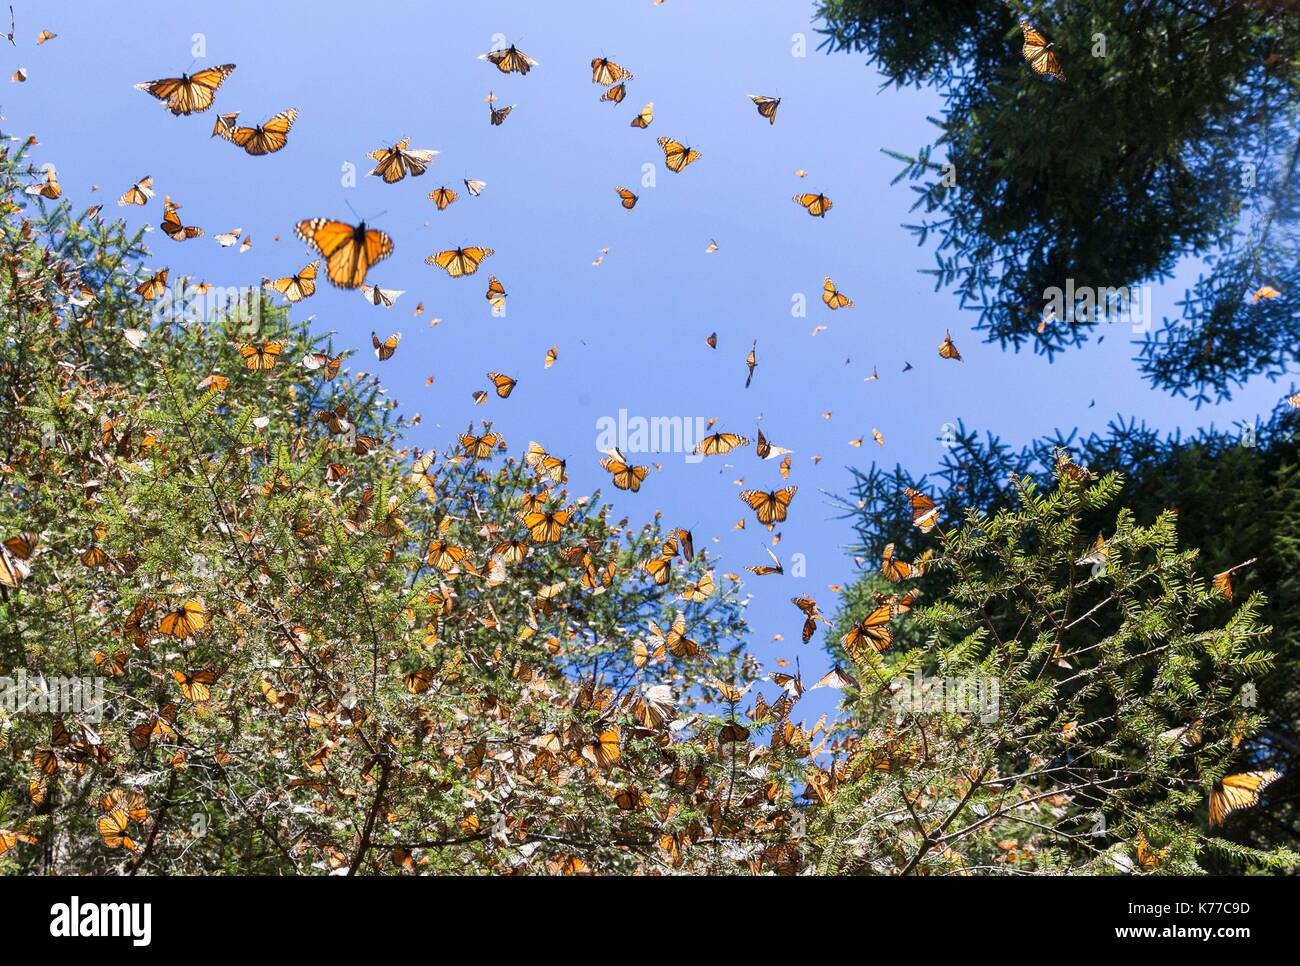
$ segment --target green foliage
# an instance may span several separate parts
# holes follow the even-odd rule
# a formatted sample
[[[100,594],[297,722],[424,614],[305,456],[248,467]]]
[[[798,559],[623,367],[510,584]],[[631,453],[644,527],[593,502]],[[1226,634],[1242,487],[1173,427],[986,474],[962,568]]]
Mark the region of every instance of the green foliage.
[[[1107,318],[1098,312],[1051,321],[1040,329],[1050,288],[1119,288],[1165,280],[1185,255],[1204,256],[1208,269],[1182,304],[1183,314],[1145,337],[1142,368],[1154,385],[1201,400],[1224,396],[1253,373],[1283,374],[1300,346],[1300,318],[1295,299],[1249,302],[1245,296],[1266,283],[1284,292],[1297,290],[1300,132],[1295,107],[1300,86],[1300,46],[1292,19],[1277,5],[1180,0],[1135,5],[1117,0],[1083,4],[904,2],[900,0],[822,0],[826,49],[862,52],[896,85],[933,85],[946,101],[936,141],[912,155],[888,152],[906,163],[899,177],[911,181],[925,219],[910,227],[922,245],[937,234],[935,285],[956,287],[964,306],[976,309],[988,339],[1050,355],[1085,342]],[[1021,57],[1020,17],[1033,21],[1057,48],[1069,79],[1054,83],[1034,74]]]
[[[1130,508],[1137,524],[1153,525],[1169,506],[1177,509],[1180,530],[1201,548],[1198,572],[1203,578],[1249,563],[1231,574],[1232,601],[1258,600],[1259,622],[1272,627],[1271,649],[1279,656],[1275,667],[1256,681],[1258,710],[1263,714],[1262,730],[1242,743],[1239,760],[1247,767],[1275,767],[1284,775],[1270,790],[1270,807],[1236,814],[1220,838],[1259,848],[1293,844],[1300,836],[1300,818],[1295,805],[1295,777],[1300,771],[1300,593],[1296,576],[1300,555],[1300,454],[1295,436],[1300,414],[1283,403],[1268,422],[1230,432],[1208,430],[1190,438],[1165,437],[1137,423],[1113,424],[1107,433],[1083,438],[1058,434],[1014,452],[998,439],[959,427],[954,445],[936,474],[916,479],[901,467],[861,471],[844,510],[858,528],[856,551],[875,561],[886,543],[896,542],[904,560],[919,547],[904,502],[897,495],[910,485],[930,492],[950,516],[959,517],[975,509],[987,514],[1014,507],[1019,496],[1013,478],[1049,482],[1059,452],[1066,452],[1097,476],[1124,473],[1116,501]],[[1111,517],[1104,511],[1083,513],[1083,534],[1109,533]],[[948,583],[944,573],[932,572],[922,582],[928,596],[943,596]],[[1205,860],[1213,871],[1240,869],[1229,854],[1221,862]]]
[[[1202,871],[1218,852],[1229,852],[1265,868],[1289,868],[1298,857],[1286,849],[1252,850],[1205,834],[1205,800],[1212,782],[1240,764],[1235,740],[1257,732],[1263,719],[1242,696],[1272,665],[1257,593],[1228,609],[1206,576],[1196,552],[1180,548],[1172,511],[1143,526],[1113,505],[1124,484],[1115,473],[1086,480],[1064,472],[1049,490],[1022,475],[1010,487],[1011,506],[987,512],[969,508],[959,520],[944,512],[922,584],[944,588],[932,605],[914,607],[906,616],[923,637],[895,641],[886,649],[851,648],[857,688],[847,688],[844,709],[850,722],[837,731],[837,760],[810,778],[811,793],[828,806],[813,827],[822,872],[966,874],[975,872],[1186,873]],[[1083,521],[1108,516],[1101,567],[1087,563],[1092,534]],[[861,619],[878,603],[852,599],[843,622]],[[1201,739],[1184,745],[1169,731],[1195,722]],[[965,701],[954,701],[954,683],[972,688]]]
[[[794,752],[754,756],[746,740],[719,741],[720,723],[740,713],[719,689],[746,685],[735,587],[695,601],[682,595],[706,564],[684,560],[679,536],[665,583],[654,582],[642,563],[664,555],[671,534],[613,518],[598,494],[569,494],[563,470],[508,456],[504,439],[419,453],[400,447],[406,424],[372,378],[326,366],[333,347],[258,292],[187,315],[180,301],[141,298],[143,244],[91,212],[31,211],[20,187],[32,174],[20,155],[0,161],[0,285],[4,337],[0,349],[0,534],[13,578],[0,589],[0,674],[37,681],[98,676],[107,690],[103,708],[0,711],[0,863],[26,873],[340,873],[727,870],[784,863]],[[281,343],[274,368],[250,370],[236,346]],[[558,540],[524,514],[527,501],[554,515]],[[101,819],[122,820],[132,842],[105,833]],[[30,554],[16,540],[26,532],[36,535]]]

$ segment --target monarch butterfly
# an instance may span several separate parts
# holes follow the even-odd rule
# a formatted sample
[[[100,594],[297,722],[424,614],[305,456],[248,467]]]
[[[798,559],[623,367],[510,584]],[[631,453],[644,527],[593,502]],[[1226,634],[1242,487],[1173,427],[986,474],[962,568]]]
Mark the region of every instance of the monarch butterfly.
[[[101,796],[97,804],[102,812],[109,813],[119,810],[123,810],[131,820],[141,822],[147,821],[148,817],[147,799],[143,793],[138,791],[128,792],[123,789],[117,788],[109,791]]]
[[[392,357],[401,339],[400,331],[391,335],[381,343],[376,333],[372,331],[372,344],[377,358],[381,361],[385,361]]]
[[[359,287],[364,299],[376,307],[381,305],[387,308],[391,308],[394,302],[403,294],[405,290],[392,290],[384,289],[378,286],[363,285]]]
[[[1100,532],[1095,541],[1086,553],[1076,560],[1076,565],[1089,565],[1093,566],[1104,565],[1111,549]]]
[[[325,409],[317,411],[316,416],[318,420],[326,424],[330,434],[339,435],[349,432],[354,426],[348,418],[348,408],[346,404],[340,404],[333,409]]]
[[[254,371],[261,371],[273,369],[276,364],[277,358],[283,350],[284,344],[278,340],[259,345],[255,344],[237,344],[236,348],[242,357],[247,368]]]
[[[621,200],[621,203],[624,208],[630,210],[634,208],[638,200],[638,196],[628,189],[620,186],[615,189]]]
[[[749,729],[737,722],[733,721],[729,721],[720,728],[719,735],[719,741],[727,743],[735,743],[747,741],[750,734]]]
[[[923,532],[929,532],[936,526],[939,511],[933,500],[913,488],[909,487],[904,492],[910,503],[913,525],[918,527]]]
[[[428,564],[443,572],[453,571],[468,555],[468,551],[460,546],[449,544],[441,540],[435,540],[430,543],[426,559]],[[444,518],[443,525],[440,525],[440,536],[444,533],[446,528],[450,523],[450,518]]]
[[[810,216],[823,217],[833,206],[831,200],[822,193],[806,193],[793,196],[794,202],[805,208]]]
[[[275,115],[264,124],[253,127],[232,127],[228,135],[224,135],[228,139],[251,155],[258,156],[276,152],[287,145],[287,136],[298,115],[297,109],[289,109]]]
[[[831,310],[851,307],[855,304],[850,298],[839,292],[830,277],[825,277],[822,299]]]
[[[491,303],[494,309],[499,310],[504,306],[507,295],[502,284],[494,275],[490,275],[488,287],[485,294],[485,298]]]
[[[1203,740],[1203,719],[1197,719],[1190,723],[1173,728],[1161,733],[1158,737],[1163,740],[1178,743],[1186,748],[1195,747]]]
[[[792,597],[791,602],[805,615],[805,621],[802,630],[802,642],[807,644],[815,633],[817,621],[825,619],[821,616],[819,605],[810,597]]]
[[[591,741],[584,744],[581,750],[582,757],[594,765],[606,769],[619,759],[621,755],[619,730],[615,727],[602,732]]]
[[[425,667],[404,675],[404,682],[408,691],[414,694],[423,693],[431,687],[434,679],[434,669]]]
[[[367,155],[377,163],[368,174],[382,177],[385,183],[394,183],[403,179],[408,175],[415,177],[423,175],[439,152],[431,149],[409,149],[410,140],[408,136],[390,147],[374,150]]]
[[[761,95],[751,95],[749,96],[756,106],[758,113],[769,120],[769,124],[774,124],[776,119],[777,109],[781,101],[780,97],[774,98]]]
[[[547,351],[545,357],[545,368],[549,369],[558,359],[558,346],[552,346]]]
[[[481,459],[489,457],[492,451],[502,440],[501,435],[494,433],[488,433],[480,436],[468,433],[459,435],[458,439],[467,456],[476,459]]]
[[[1158,851],[1152,848],[1143,833],[1139,831],[1136,838],[1136,851],[1138,864],[1142,869],[1155,869],[1168,854],[1170,850],[1168,845]]]
[[[526,559],[530,551],[529,544],[521,540],[508,540],[499,543],[493,547],[492,554],[508,564],[513,564],[521,562]]]
[[[326,381],[331,381],[338,375],[344,356],[342,355],[331,357],[323,353],[309,353],[302,358],[302,366],[309,371],[322,370]]]
[[[18,842],[22,842],[28,844],[34,844],[38,841],[37,837],[28,833],[21,831],[12,831],[4,829],[0,829],[0,856],[2,856],[15,847]]]
[[[57,174],[53,165],[47,165],[45,169],[45,179],[25,189],[25,194],[36,195],[52,200],[59,198],[62,194],[62,188],[57,179]]]
[[[887,649],[892,642],[892,630],[889,625],[895,613],[895,607],[887,602],[878,606],[841,638],[842,645],[848,649],[851,655],[855,656],[864,639],[869,642],[875,651],[879,653]]]
[[[585,564],[581,584],[584,589],[588,589],[601,591],[612,586],[614,577],[617,572],[617,563],[612,560],[602,564],[591,562]]]
[[[490,122],[492,126],[500,126],[512,111],[515,105],[510,105],[500,108],[490,107]]]
[[[209,622],[207,613],[202,602],[196,599],[185,600],[178,609],[165,615],[159,623],[159,633],[183,640],[192,637],[208,627]]]
[[[769,548],[765,548],[774,564],[770,565],[758,565],[746,566],[746,570],[758,576],[771,575],[784,575],[784,570],[783,566],[777,557]]]
[[[233,113],[219,114],[215,119],[211,137],[221,137],[227,140],[231,140],[231,136],[235,128],[239,112],[231,112]]]
[[[218,676],[216,671],[209,669],[204,669],[191,674],[180,671],[173,671],[172,676],[180,687],[183,694],[187,699],[196,703],[206,702],[211,696],[211,687],[216,681]]]
[[[508,48],[492,51],[479,55],[478,59],[492,63],[503,73],[515,72],[526,75],[532,67],[537,66],[537,62],[520,51],[513,44]]]
[[[129,819],[127,812],[123,809],[116,809],[107,815],[100,817],[97,822],[97,827],[103,842],[109,848],[123,847],[132,852],[136,851],[136,845],[133,839],[128,835]]]
[[[659,138],[657,142],[665,153],[665,162],[670,171],[679,173],[688,165],[698,160],[701,156],[700,152],[665,136]]]
[[[657,637],[661,638],[661,642],[657,650],[657,656],[661,656],[666,650],[674,656],[680,658],[695,656],[701,654],[702,650],[697,642],[686,636],[687,628],[685,617],[682,611],[677,611],[672,625],[667,634],[660,633],[657,625],[651,622],[650,627]]]
[[[1022,55],[1036,73],[1065,81],[1066,77],[1055,51],[1054,44],[1050,43],[1035,27],[1025,20],[1020,20],[1023,37]]]
[[[370,267],[392,254],[393,240],[384,232],[374,229],[367,229],[364,221],[355,227],[340,221],[322,218],[300,221],[294,229],[297,237],[326,258],[328,278],[333,285],[342,288],[357,288],[364,282]]]
[[[740,493],[739,498],[754,510],[759,522],[769,526],[787,519],[789,505],[798,488],[795,485],[771,492],[756,490],[747,490]]]
[[[549,512],[540,511],[524,514],[522,518],[523,525],[528,528],[530,538],[535,543],[551,543],[558,542],[561,538],[564,526],[568,523],[570,511],[566,509],[559,509]]]
[[[29,561],[34,553],[39,541],[38,535],[33,532],[25,532],[13,537],[7,538],[2,544],[4,551],[20,561]]]
[[[316,290],[316,279],[318,274],[319,258],[305,266],[297,273],[291,276],[278,279],[270,283],[270,287],[281,294],[291,303],[295,303],[314,294]]]
[[[632,119],[630,126],[642,129],[646,129],[653,120],[654,116],[653,108],[654,108],[653,102],[648,102],[637,116]]]
[[[493,248],[481,247],[459,248],[441,251],[426,258],[426,264],[435,265],[445,270],[453,278],[474,274],[483,260],[491,256],[494,252]]]
[[[1233,811],[1255,806],[1258,802],[1262,790],[1281,777],[1281,773],[1275,770],[1248,772],[1225,776],[1214,783],[1209,797],[1210,827],[1220,826]]]
[[[181,206],[173,203],[169,196],[165,198],[163,219],[160,226],[163,231],[174,240],[182,241],[203,235],[203,229],[193,226],[184,226],[177,213]]]
[[[633,74],[621,66],[605,58],[601,57],[592,60],[591,64],[593,75],[592,82],[607,87],[619,81],[625,81],[633,79]]]
[[[717,589],[713,576],[713,571],[707,571],[696,581],[687,583],[685,590],[676,599],[699,603],[706,600],[715,594]]]
[[[566,473],[567,462],[550,454],[534,440],[530,442],[524,458],[525,464],[536,471],[539,476],[549,477],[552,482],[563,483],[567,480]]]
[[[426,198],[434,202],[438,210],[444,210],[458,198],[458,194],[444,185],[433,191]]]
[[[725,454],[738,447],[748,445],[749,439],[738,434],[717,432],[703,438],[697,446],[694,453],[704,455],[718,455]]]
[[[199,71],[192,75],[183,74],[178,78],[167,78],[135,84],[135,88],[162,100],[167,108],[175,115],[187,115],[205,111],[211,107],[216,91],[235,68],[235,64],[225,64]]]
[[[498,397],[504,399],[509,397],[517,384],[517,379],[495,372],[488,372],[487,376],[493,383]]]
[[[1275,288],[1269,285],[1264,285],[1259,288],[1249,297],[1249,301],[1253,303],[1257,303],[1262,300],[1271,300],[1280,297],[1281,292]]]
[[[15,537],[9,538],[0,545],[0,585],[17,589],[30,574],[29,561],[37,543],[37,535],[33,533],[25,533]]]
[[[881,569],[882,573],[889,581],[894,582],[921,576],[924,568],[920,565],[914,565],[894,558],[894,543],[889,543],[884,547]]]
[[[667,584],[671,576],[671,564],[674,556],[667,555],[649,559],[643,564],[643,568],[648,575],[653,578],[655,584],[661,586]]]
[[[953,342],[950,333],[946,331],[945,338],[938,348],[940,357],[946,359],[954,359],[957,361],[962,361],[962,356]]]
[[[606,102],[621,103],[625,97],[626,93],[626,89],[625,84],[619,83],[602,94],[600,98],[600,102]]]
[[[468,179],[463,179],[464,185],[471,195],[475,196],[479,196],[484,188],[487,186],[487,182],[479,179]]]
[[[612,474],[612,480],[616,488],[638,493],[642,483],[648,475],[649,467],[641,465],[629,465],[619,450],[613,450],[610,455],[600,460],[600,466]]]
[[[95,658],[95,666],[105,673],[110,677],[116,677],[126,670],[126,661],[130,656],[129,651],[121,650],[116,654],[106,654],[100,650],[91,652],[91,658]]]
[[[153,180],[151,176],[146,176],[137,182],[118,199],[118,206],[134,205],[143,206],[155,195],[152,189]]]
[[[779,456],[789,454],[791,450],[777,446],[773,446],[763,433],[760,428],[757,433],[756,453],[760,458],[765,460]]]

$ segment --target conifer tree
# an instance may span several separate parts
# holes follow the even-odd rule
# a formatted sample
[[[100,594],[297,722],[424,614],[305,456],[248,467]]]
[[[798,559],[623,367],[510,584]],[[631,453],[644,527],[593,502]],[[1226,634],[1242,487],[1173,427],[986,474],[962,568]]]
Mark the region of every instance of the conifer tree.
[[[1286,373],[1300,343],[1300,323],[1297,255],[1300,250],[1300,125],[1300,46],[1294,4],[1213,0],[1161,0],[1139,4],[1110,0],[1081,4],[986,0],[957,4],[941,0],[823,0],[819,6],[827,50],[863,53],[893,85],[932,86],[945,101],[934,142],[911,152],[905,144],[883,147],[905,164],[896,180],[910,180],[923,218],[909,227],[922,245],[935,238],[935,285],[953,287],[991,341],[1052,355],[1103,335],[1115,315],[1086,310],[1045,319],[1049,290],[1118,290],[1166,281],[1184,256],[1203,258],[1204,271],[1182,303],[1181,318],[1142,321],[1142,367],[1153,385],[1203,401],[1226,396],[1250,375]],[[1056,81],[1035,73],[1021,56],[1020,19],[1034,24],[1053,45],[1067,76]],[[1282,297],[1259,294],[1267,286]]]

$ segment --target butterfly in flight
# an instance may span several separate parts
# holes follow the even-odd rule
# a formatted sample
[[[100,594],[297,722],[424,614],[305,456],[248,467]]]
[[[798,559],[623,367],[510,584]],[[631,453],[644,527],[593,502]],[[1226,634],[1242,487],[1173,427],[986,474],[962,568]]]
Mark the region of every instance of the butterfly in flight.
[[[664,151],[666,165],[671,171],[679,173],[688,165],[698,160],[701,156],[700,152],[682,144],[675,140],[664,136],[659,138],[657,142]]]
[[[280,293],[291,303],[297,302],[314,294],[316,290],[316,280],[318,272],[319,258],[305,266],[296,274],[269,282],[269,287]]]
[[[436,189],[427,196],[428,199],[434,202],[438,210],[444,210],[458,198],[458,194],[444,185]]]
[[[822,193],[806,193],[793,196],[794,201],[806,209],[811,216],[824,218],[826,213],[833,207],[831,200]]]
[[[491,256],[495,251],[490,247],[473,247],[465,248],[459,247],[455,249],[440,251],[426,258],[426,264],[435,265],[443,269],[453,278],[474,274],[483,260]]]
[[[757,490],[745,490],[739,494],[739,498],[753,510],[759,522],[770,527],[773,523],[783,522],[787,519],[789,506],[799,487],[789,486],[776,491],[768,492]]]
[[[415,177],[423,175],[439,152],[431,149],[409,149],[410,140],[408,136],[390,147],[374,150],[367,155],[377,163],[369,175],[382,177],[385,183],[394,183],[403,179],[408,175]]]
[[[832,310],[851,307],[855,304],[849,297],[838,291],[830,276],[824,279],[823,302]]]
[[[294,229],[297,237],[326,258],[327,276],[332,284],[341,288],[357,288],[364,284],[369,267],[391,255],[394,243],[387,234],[376,229],[367,229],[364,221],[356,226],[323,217],[299,222]]]
[[[1209,799],[1210,827],[1221,825],[1232,812],[1259,804],[1260,792],[1266,787],[1280,778],[1281,774],[1275,770],[1266,770],[1227,775],[1213,784]]]
[[[177,241],[182,241],[203,235],[203,229],[193,226],[184,226],[177,213],[181,206],[172,202],[170,197],[165,197],[164,208],[164,215],[160,227],[168,236]]]
[[[749,96],[756,106],[758,113],[769,120],[769,124],[774,124],[776,119],[777,109],[781,101],[780,97],[776,98],[760,95],[751,95]]]
[[[1020,20],[1023,37],[1022,55],[1036,73],[1063,81],[1066,79],[1065,73],[1055,52],[1055,47],[1031,24],[1025,20]]]
[[[618,82],[633,79],[633,74],[621,66],[606,58],[602,57],[591,60],[592,73],[592,82],[607,87]]]
[[[401,339],[400,331],[391,335],[382,342],[378,338],[377,334],[372,331],[372,344],[377,358],[381,361],[385,361],[393,356]]]
[[[298,115],[297,109],[289,109],[275,115],[262,125],[251,127],[232,127],[226,136],[228,140],[242,148],[250,155],[261,156],[281,150],[287,143],[287,136]]]
[[[175,115],[187,115],[205,111],[212,106],[216,91],[235,68],[233,63],[200,70],[193,75],[183,74],[178,78],[167,78],[135,84],[136,89],[144,91],[164,102],[165,106]]]
[[[138,181],[119,198],[118,206],[133,205],[144,206],[149,200],[155,196],[152,188],[153,180],[151,176],[146,176]]]
[[[630,210],[634,208],[638,200],[638,196],[627,188],[619,186],[615,190],[621,200],[621,203],[624,208]]]
[[[939,354],[941,358],[962,361],[962,356],[953,342],[951,338],[950,332],[946,332],[945,338],[938,348]]]
[[[533,67],[537,66],[537,62],[523,53],[513,44],[509,47],[479,55],[478,59],[491,63],[498,68],[501,72],[506,74],[514,72],[526,75]]]
[[[280,341],[271,341],[260,344],[249,344],[239,343],[236,347],[244,361],[247,368],[254,371],[265,371],[275,368],[278,357],[283,350],[284,343]]]

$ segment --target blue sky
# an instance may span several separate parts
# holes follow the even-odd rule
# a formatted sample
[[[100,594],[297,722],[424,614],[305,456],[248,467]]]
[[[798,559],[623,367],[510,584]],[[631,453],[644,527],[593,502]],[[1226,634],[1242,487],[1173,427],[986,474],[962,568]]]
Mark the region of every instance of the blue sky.
[[[1017,445],[1060,427],[1093,431],[1120,415],[1168,430],[1249,420],[1270,411],[1284,387],[1256,379],[1229,404],[1201,409],[1148,388],[1137,375],[1127,327],[1054,363],[981,344],[952,292],[934,292],[925,270],[934,260],[903,228],[913,194],[889,183],[899,166],[879,149],[915,150],[932,137],[933,93],[885,89],[860,55],[818,53],[811,3],[750,0],[737,17],[735,5],[684,2],[420,4],[133,3],[128,14],[114,4],[66,3],[53,10],[21,0],[15,5],[19,47],[0,44],[4,75],[25,66],[30,80],[0,89],[4,133],[40,137],[33,159],[54,164],[73,204],[104,203],[107,217],[120,215],[114,199],[141,176],[153,175],[158,200],[124,212],[130,225],[158,224],[165,193],[208,235],[182,244],[153,233],[154,263],[228,287],[293,273],[310,257],[291,229],[314,215],[353,220],[348,205],[394,237],[395,254],[372,271],[370,281],[407,292],[390,310],[326,285],[294,310],[359,352],[353,366],[378,372],[406,412],[423,414],[410,443],[442,448],[473,419],[490,418],[517,454],[533,439],[568,460],[572,493],[599,488],[636,522],[661,509],[669,526],[689,526],[725,572],[766,561],[767,535],[736,497],[741,488],[782,486],[776,461],[760,462],[750,448],[692,465],[669,453],[638,495],[618,494],[598,464],[596,420],[618,414],[717,418],[720,428],[752,436],[759,422],[772,442],[795,450],[791,483],[800,486],[777,553],[805,555],[808,576],[749,578],[751,647],[763,660],[800,657],[806,681],[827,666],[818,646],[798,644],[801,619],[788,597],[809,593],[833,611],[832,585],[850,581],[855,568],[842,549],[852,533],[823,495],[849,486],[848,465],[880,461],[926,472],[942,457],[941,427],[960,418]],[[207,114],[175,118],[133,84],[229,61],[238,65]],[[291,106],[301,113],[285,151],[257,159],[209,136],[216,112],[237,111],[250,124]],[[406,137],[441,152],[429,174],[392,185],[367,176],[367,152]],[[472,279],[454,279],[423,263],[427,254],[460,244],[491,246],[497,252]],[[602,54],[634,71],[623,104],[600,103],[588,64]],[[529,76],[504,75],[477,59],[501,35],[540,62]],[[666,171],[655,139],[662,134],[690,144],[704,156],[680,175]],[[520,379],[512,398],[473,405],[489,369]],[[826,219],[809,218],[790,198],[801,191],[824,191],[835,204]],[[396,357],[379,365],[368,348],[370,331],[404,333]],[[493,318],[483,297],[490,271],[510,292],[506,318]],[[858,304],[833,314],[819,300],[826,274]],[[1174,312],[1191,272],[1154,293],[1156,315]],[[250,252],[220,248],[210,237],[238,226],[254,241]],[[750,93],[783,97],[775,126],[756,115]],[[487,91],[517,107],[501,128],[488,125]],[[424,196],[444,182],[463,197],[441,213]],[[966,361],[941,361],[935,348],[949,328]],[[655,121],[643,132],[628,124],[646,101],[655,102]],[[745,353],[756,338],[760,368],[746,391]],[[832,700],[817,691],[800,708],[815,717]],[[633,212],[618,205],[617,184],[641,195]],[[465,176],[489,182],[481,198],[465,196]],[[359,169],[356,188],[340,186],[344,161]],[[807,296],[807,318],[790,315],[796,292]],[[194,34],[203,34],[207,56],[191,56]],[[645,164],[654,165],[656,186],[641,186]],[[807,56],[794,56],[795,33],[806,36]],[[542,358],[553,344],[560,359],[547,371]],[[59,36],[36,48],[42,28]]]

